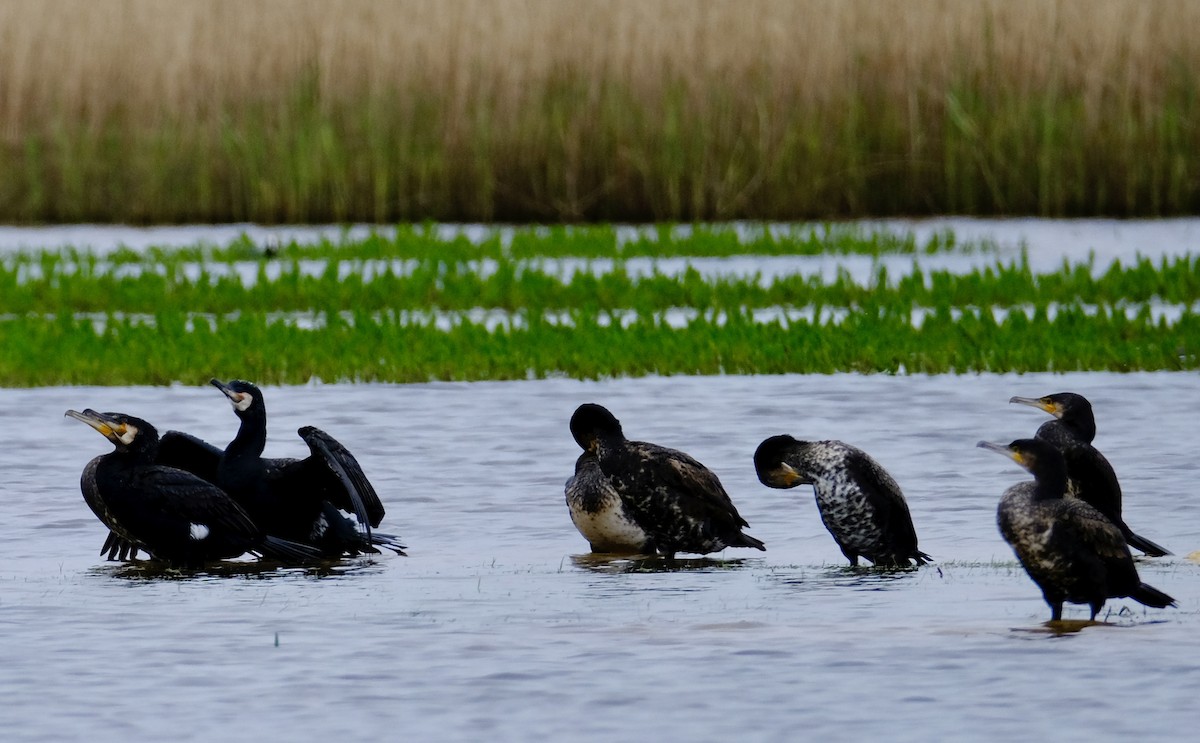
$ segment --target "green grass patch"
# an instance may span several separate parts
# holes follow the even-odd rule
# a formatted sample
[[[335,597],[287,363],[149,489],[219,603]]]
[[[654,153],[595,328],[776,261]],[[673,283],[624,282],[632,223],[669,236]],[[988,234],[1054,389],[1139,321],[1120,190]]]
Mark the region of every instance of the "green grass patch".
[[[910,373],[1197,369],[1196,303],[1200,301],[1200,258],[1189,256],[1115,262],[1103,272],[1086,260],[1040,275],[1021,257],[962,272],[920,267],[918,253],[972,249],[943,234],[928,243],[822,227],[778,231],[661,227],[623,231],[612,227],[497,230],[474,242],[425,226],[399,228],[393,236],[307,246],[257,246],[250,243],[102,256],[77,250],[32,251],[3,257],[0,267],[0,385],[194,383],[216,376],[244,376],[264,382],[477,380],[556,376],[588,378],[650,374],[781,373]],[[799,272],[808,262],[774,277],[703,274],[696,269],[635,271],[632,262],[657,245],[675,246],[667,254],[718,257],[760,248],[763,255],[808,255],[827,242],[826,254],[913,255],[912,272],[893,276],[880,264],[861,282],[842,269],[829,279]],[[576,259],[577,267],[567,272],[558,258]]]

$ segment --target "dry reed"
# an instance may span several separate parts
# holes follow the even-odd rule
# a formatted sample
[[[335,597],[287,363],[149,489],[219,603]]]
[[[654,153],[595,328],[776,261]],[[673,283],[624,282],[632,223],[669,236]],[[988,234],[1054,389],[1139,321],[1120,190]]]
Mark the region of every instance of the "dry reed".
[[[1200,210],[1199,44],[1200,4],[1182,0],[909,0],[400,0],[213,0],[204,3],[158,0],[0,2],[0,218],[10,220],[515,220],[792,218],[907,213],[1168,214]]]

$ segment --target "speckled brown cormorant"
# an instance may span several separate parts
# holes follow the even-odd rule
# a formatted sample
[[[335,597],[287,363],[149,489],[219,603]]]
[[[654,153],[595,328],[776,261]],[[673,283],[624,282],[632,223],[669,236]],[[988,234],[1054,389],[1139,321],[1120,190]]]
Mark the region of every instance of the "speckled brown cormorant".
[[[1121,530],[1095,508],[1082,500],[1066,497],[1067,475],[1065,461],[1056,447],[1041,439],[1019,439],[1007,445],[979,441],[978,446],[1004,454],[1031,473],[1035,479],[1010,486],[1002,495],[997,512],[998,527],[1031,578],[1042,590],[1045,600],[1052,610],[1052,621],[1061,620],[1063,602],[1089,604],[1093,621],[1108,598],[1129,597],[1145,605],[1157,608],[1176,605],[1171,597],[1141,581]]]
[[[754,463],[760,482],[770,487],[783,489],[811,483],[822,521],[852,566],[857,566],[860,556],[879,566],[909,566],[911,560],[920,566],[932,558],[918,549],[918,541],[907,504],[897,483],[880,465],[862,450],[837,440],[817,441],[799,441],[789,435],[777,435],[762,441],[754,455]]]
[[[320,548],[328,557],[377,551],[380,546],[404,555],[403,546],[394,535],[373,532],[385,515],[384,506],[354,456],[335,439],[319,429],[309,426],[301,427],[297,432],[309,447],[310,455],[303,459],[262,457],[266,442],[267,424],[265,401],[259,388],[247,381],[235,380],[227,384],[214,379],[210,382],[227,397],[240,421],[238,433],[221,454],[216,470],[216,483],[245,508],[252,518],[271,534]],[[355,514],[362,531],[340,511]]]
[[[186,471],[155,463],[159,440],[156,428],[142,419],[118,413],[101,413],[88,409],[81,412],[69,410],[66,415],[89,425],[115,444],[114,451],[90,460],[81,477],[81,489],[86,503],[110,530],[110,540],[130,550],[142,550],[157,559],[176,564],[197,565],[250,552],[286,561],[301,561],[319,557],[316,551],[265,534],[236,502],[214,485]]]
[[[1114,471],[1107,459],[1091,444],[1097,432],[1092,407],[1086,398],[1079,394],[1064,392],[1038,398],[1012,397],[1009,402],[1036,407],[1052,415],[1055,419],[1042,423],[1034,437],[1047,441],[1060,450],[1066,463],[1068,479],[1068,495],[1089,503],[1119,527],[1129,545],[1150,556],[1164,556],[1172,553],[1150,540],[1135,534],[1125,522],[1122,515],[1122,492]]]
[[[601,471],[623,503],[630,518],[650,539],[643,551],[654,551],[669,558],[680,552],[703,554],[720,551],[728,547],[747,547],[766,550],[762,542],[741,532],[749,524],[741,517],[715,474],[685,453],[650,443],[627,440],[618,421],[605,407],[589,403],[579,406],[570,420],[570,430],[577,443],[587,452],[594,454]]]
[[[575,474],[565,482],[565,496],[572,522],[588,542],[593,553],[653,554],[655,550],[649,535],[637,524],[632,513],[601,469],[597,457],[586,450],[576,459]]]

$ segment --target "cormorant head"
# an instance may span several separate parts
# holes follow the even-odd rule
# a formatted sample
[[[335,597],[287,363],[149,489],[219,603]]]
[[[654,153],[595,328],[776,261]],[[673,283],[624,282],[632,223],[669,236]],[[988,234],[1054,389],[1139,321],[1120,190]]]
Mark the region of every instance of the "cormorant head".
[[[67,410],[65,415],[88,424],[112,442],[119,451],[153,451],[158,445],[158,434],[155,428],[145,420],[120,413],[100,413],[91,409],[86,409],[82,412]]]
[[[1095,424],[1093,411],[1090,402],[1083,396],[1075,393],[1063,392],[1049,395],[1039,398],[1011,397],[1009,402],[1032,406],[1040,409],[1087,435],[1089,442],[1095,433]]]
[[[594,453],[602,440],[620,440],[625,438],[619,421],[605,407],[591,403],[587,403],[579,406],[572,416],[570,422],[570,430],[575,440],[583,449]]]
[[[812,481],[786,461],[795,457],[801,447],[805,446],[806,442],[802,442],[787,434],[769,437],[760,444],[754,454],[755,469],[761,482],[768,487],[783,489],[795,487]]]
[[[1049,443],[1040,439],[1018,439],[1007,445],[981,441],[976,446],[1000,453],[1010,458],[1033,475],[1040,485],[1046,486],[1049,494],[1061,496],[1066,487],[1066,469],[1065,462],[1059,450]]]
[[[258,413],[266,409],[261,392],[254,384],[243,380],[233,380],[226,384],[214,378],[210,380],[211,384],[226,395],[233,407],[236,414],[241,417],[249,410],[257,408]]]

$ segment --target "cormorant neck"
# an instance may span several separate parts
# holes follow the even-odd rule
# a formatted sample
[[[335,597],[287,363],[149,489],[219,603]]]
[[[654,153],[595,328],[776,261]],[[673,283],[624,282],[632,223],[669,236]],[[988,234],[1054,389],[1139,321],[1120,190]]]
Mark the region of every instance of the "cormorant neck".
[[[1078,414],[1070,417],[1062,419],[1062,424],[1072,431],[1076,436],[1082,440],[1090,443],[1094,438],[1096,434],[1096,428],[1094,417],[1090,415],[1082,415]]]
[[[240,416],[240,427],[234,439],[227,448],[228,451],[241,455],[260,457],[265,448],[266,432],[266,414],[248,412]]]
[[[1049,500],[1060,499],[1064,497],[1067,489],[1067,476],[1064,468],[1054,468],[1048,471],[1039,471],[1034,473],[1036,485],[1033,496],[1035,500]]]

